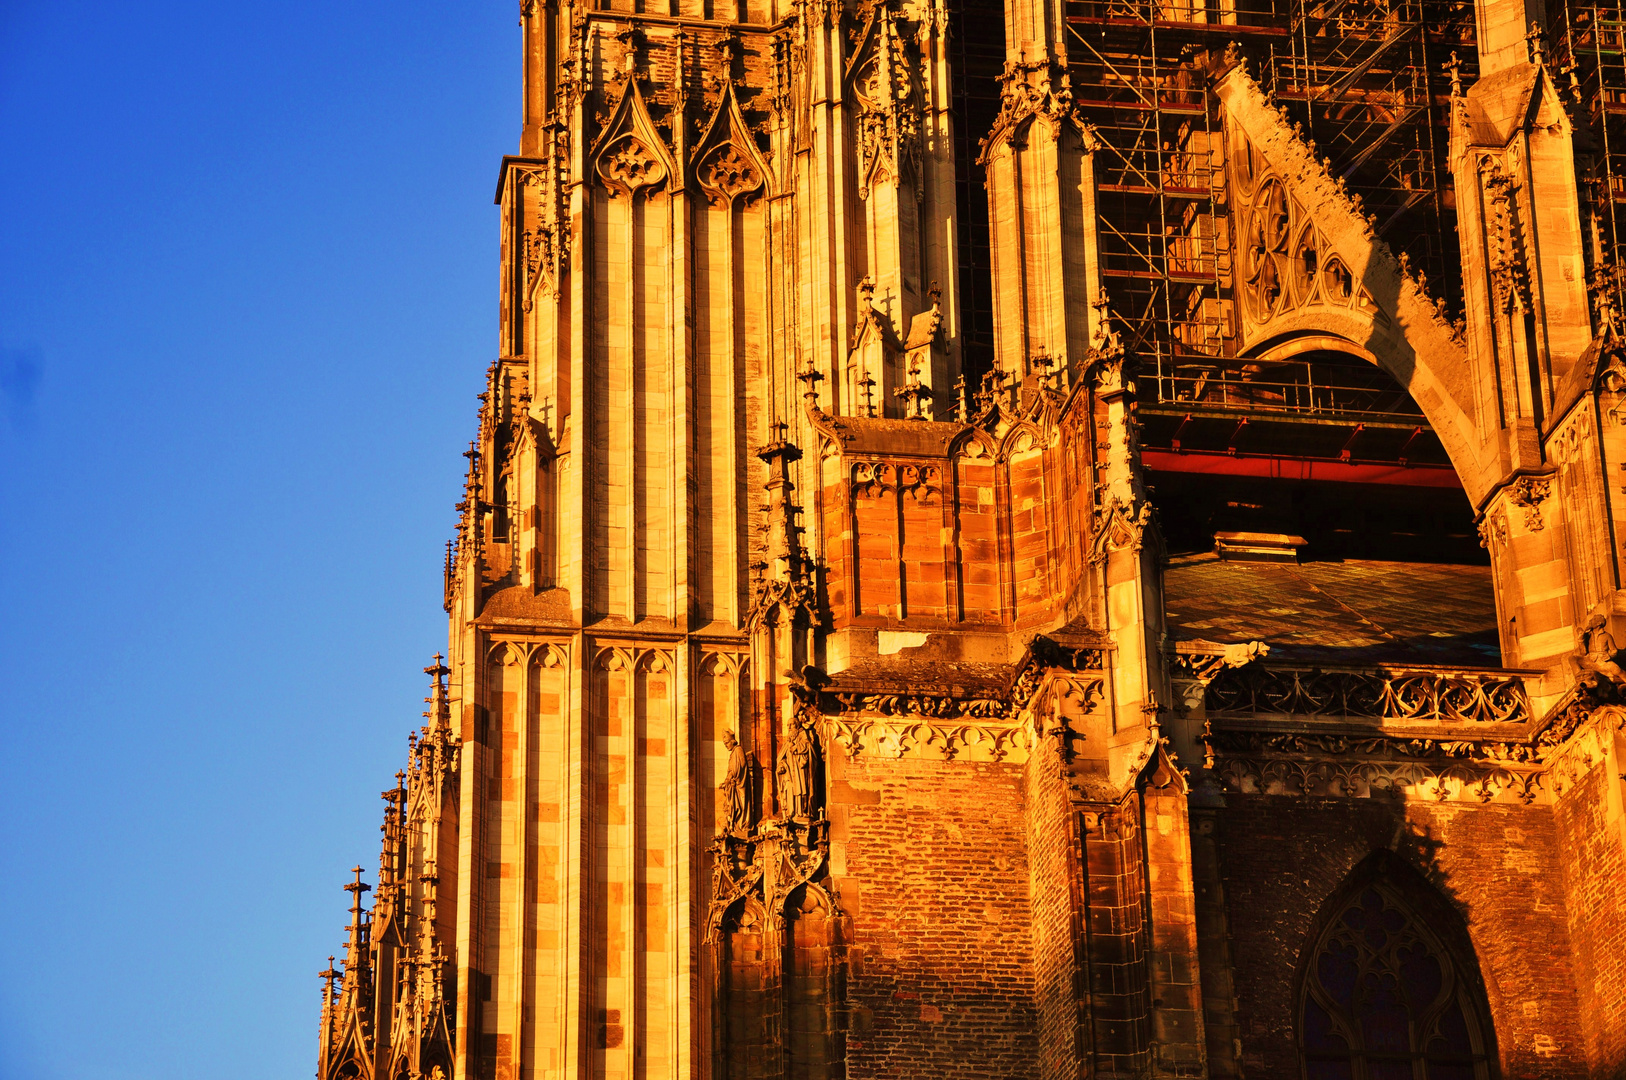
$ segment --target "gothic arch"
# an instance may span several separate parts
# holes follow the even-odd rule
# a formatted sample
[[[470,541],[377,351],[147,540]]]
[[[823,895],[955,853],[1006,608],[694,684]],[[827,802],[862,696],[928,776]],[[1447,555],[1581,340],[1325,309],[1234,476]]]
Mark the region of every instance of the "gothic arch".
[[[966,458],[979,461],[992,461],[998,448],[991,436],[977,428],[968,426],[950,440],[947,453],[950,458]]]
[[[1492,1080],[1499,1075],[1489,1000],[1463,919],[1449,901],[1411,867],[1388,851],[1379,851],[1359,864],[1323,905],[1306,940],[1297,971],[1296,1034],[1304,1080],[1387,1080],[1392,1077],[1434,1080]]]
[[[728,81],[692,155],[690,172],[708,202],[715,208],[728,209],[737,203],[750,204],[764,196],[773,197],[772,173],[743,117],[732,82]]]
[[[753,896],[745,895],[728,904],[720,916],[715,951],[715,976],[717,987],[714,1026],[714,1048],[715,1074],[720,1080],[753,1080],[770,1075],[774,1062],[772,1039],[774,1034],[769,1023],[777,988],[769,977],[770,943],[770,924],[765,907]]]
[[[649,114],[638,79],[629,80],[620,100],[590,153],[591,168],[611,197],[636,195],[642,193],[653,195],[664,191],[670,178],[677,173],[676,163]]]
[[[835,906],[823,889],[808,881],[789,891],[781,911],[784,917],[783,976],[784,981],[786,1049],[789,1080],[813,1080],[836,1075],[842,1058],[838,1041],[837,1011],[843,996],[837,959],[838,921]]]
[[[1485,435],[1477,421],[1468,351],[1409,268],[1378,240],[1352,199],[1280,115],[1240,64],[1218,78],[1214,87],[1224,107],[1227,151],[1231,161],[1238,219],[1234,231],[1239,276],[1239,310],[1246,353],[1252,356],[1284,339],[1309,335],[1332,335],[1351,344],[1351,354],[1366,357],[1411,394],[1441,442],[1472,502],[1478,503],[1491,485],[1480,458]]]
[[[1336,352],[1372,365],[1387,374],[1414,401],[1442,445],[1463,486],[1473,499],[1479,492],[1478,452],[1470,433],[1475,431],[1472,421],[1436,377],[1433,368],[1421,361],[1409,342],[1391,324],[1386,328],[1369,312],[1319,307],[1296,313],[1285,321],[1293,324],[1291,328],[1251,345],[1241,355],[1255,361],[1285,360],[1309,352]]]

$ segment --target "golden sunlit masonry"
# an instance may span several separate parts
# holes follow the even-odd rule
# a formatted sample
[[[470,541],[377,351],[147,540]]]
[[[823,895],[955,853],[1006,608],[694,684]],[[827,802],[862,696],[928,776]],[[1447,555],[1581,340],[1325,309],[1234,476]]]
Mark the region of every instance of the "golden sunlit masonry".
[[[501,166],[501,327],[445,571],[450,650],[430,668],[430,706],[387,803],[378,875],[355,874],[346,946],[323,973],[320,1080],[1263,1077],[1325,1079],[1626,1078],[1626,592],[1626,363],[1616,246],[1626,209],[1626,83],[1619,8],[1513,0],[1111,0],[660,0],[586,5],[524,0],[522,141]]]

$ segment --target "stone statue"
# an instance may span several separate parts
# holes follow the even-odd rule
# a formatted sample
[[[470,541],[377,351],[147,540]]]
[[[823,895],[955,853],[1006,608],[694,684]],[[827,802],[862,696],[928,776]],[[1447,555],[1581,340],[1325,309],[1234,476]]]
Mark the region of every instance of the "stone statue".
[[[1596,673],[1618,686],[1626,686],[1626,670],[1622,663],[1626,656],[1619,645],[1626,632],[1626,595],[1618,591],[1596,604],[1581,627],[1580,636],[1581,645],[1576,658],[1581,671]]]
[[[727,795],[727,817],[725,832],[732,834],[747,834],[751,827],[751,794],[750,790],[751,774],[750,761],[733,732],[725,730],[722,741],[730,753],[720,789]]]
[[[815,787],[817,771],[821,764],[817,741],[800,718],[793,718],[787,740],[781,751],[777,767],[781,811],[788,817],[807,819],[813,815],[816,800]]]

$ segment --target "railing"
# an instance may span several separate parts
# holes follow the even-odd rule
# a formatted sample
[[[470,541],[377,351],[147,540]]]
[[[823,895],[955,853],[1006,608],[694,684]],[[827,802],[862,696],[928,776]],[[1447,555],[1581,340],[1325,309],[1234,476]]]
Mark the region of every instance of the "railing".
[[[1310,365],[1299,365],[1296,378],[1271,380],[1249,377],[1236,368],[1194,368],[1190,365],[1175,367],[1159,364],[1138,380],[1146,402],[1194,407],[1223,408],[1253,413],[1275,411],[1287,413],[1347,417],[1388,417],[1404,420],[1421,420],[1421,409],[1399,386],[1348,385],[1338,380],[1336,373],[1317,370]]]
[[[1374,670],[1325,670],[1254,663],[1222,673],[1206,688],[1205,709],[1212,715],[1262,714],[1464,723],[1519,723],[1531,719],[1530,705],[1521,676],[1515,673],[1456,670],[1385,668]]]

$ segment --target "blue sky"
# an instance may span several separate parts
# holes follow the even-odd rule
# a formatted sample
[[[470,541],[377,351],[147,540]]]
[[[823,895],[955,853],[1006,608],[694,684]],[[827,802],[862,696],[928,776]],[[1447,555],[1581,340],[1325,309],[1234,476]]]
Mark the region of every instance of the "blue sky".
[[[342,942],[347,866],[376,867],[381,792],[401,763],[426,685],[420,670],[445,639],[439,568],[485,368],[496,350],[497,216],[491,202],[499,158],[518,141],[518,5],[393,2],[0,0],[0,646],[6,669],[0,716],[0,1078],[301,1077],[313,1072],[320,968]]]

